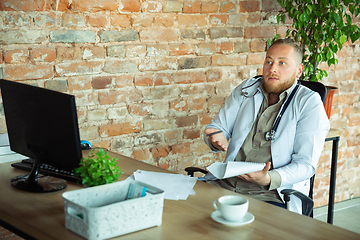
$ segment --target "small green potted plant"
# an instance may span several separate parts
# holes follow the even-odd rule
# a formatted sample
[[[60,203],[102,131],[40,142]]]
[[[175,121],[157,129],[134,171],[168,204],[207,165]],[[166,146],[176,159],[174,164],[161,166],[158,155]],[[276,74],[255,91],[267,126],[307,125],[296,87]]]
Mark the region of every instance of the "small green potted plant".
[[[81,183],[85,186],[88,187],[101,185],[111,183],[118,179],[119,176],[123,173],[118,166],[116,166],[118,158],[110,158],[107,152],[100,148],[95,154],[93,148],[90,152],[89,157],[81,159],[82,163],[80,167],[75,169],[75,175],[81,179]]]
[[[328,76],[327,71],[319,68],[319,63],[326,63],[329,67],[338,63],[337,57],[337,52],[341,50],[344,44],[350,41],[353,43],[360,38],[360,30],[359,23],[353,23],[354,19],[360,15],[360,0],[276,0],[283,9],[277,16],[277,22],[286,24],[287,18],[291,20],[292,24],[291,28],[286,31],[286,38],[290,38],[299,43],[304,53],[304,70],[300,80],[317,81]],[[333,94],[331,89],[335,87],[328,87],[328,93]],[[332,96],[327,95],[328,100],[332,100]],[[280,37],[276,35],[273,41]],[[331,111],[331,102],[329,104]]]

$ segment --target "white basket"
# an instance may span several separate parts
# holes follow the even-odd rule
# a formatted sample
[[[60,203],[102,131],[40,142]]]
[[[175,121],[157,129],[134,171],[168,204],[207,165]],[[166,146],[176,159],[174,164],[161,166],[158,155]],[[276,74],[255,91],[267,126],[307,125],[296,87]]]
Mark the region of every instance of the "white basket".
[[[65,224],[66,228],[88,239],[106,239],[151,227],[161,225],[162,221],[163,204],[164,196],[164,191],[149,185],[128,178],[127,180],[100,186],[87,188],[63,193],[65,217]],[[147,187],[146,196],[125,201],[130,184],[133,183]]]

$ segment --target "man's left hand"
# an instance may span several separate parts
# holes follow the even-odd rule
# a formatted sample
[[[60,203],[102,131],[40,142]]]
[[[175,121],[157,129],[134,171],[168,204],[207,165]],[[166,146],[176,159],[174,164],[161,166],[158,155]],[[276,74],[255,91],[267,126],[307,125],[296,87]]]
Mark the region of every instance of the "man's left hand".
[[[271,178],[267,171],[269,171],[271,166],[271,162],[268,162],[264,168],[263,169],[263,170],[246,174],[242,175],[239,175],[238,177],[246,181],[256,183],[260,185],[266,186],[270,185],[271,182]]]

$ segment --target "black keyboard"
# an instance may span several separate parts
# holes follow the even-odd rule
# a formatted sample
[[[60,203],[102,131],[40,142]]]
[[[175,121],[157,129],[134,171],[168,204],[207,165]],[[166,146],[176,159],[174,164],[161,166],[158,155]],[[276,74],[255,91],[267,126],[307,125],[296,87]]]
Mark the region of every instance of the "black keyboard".
[[[46,164],[42,164],[39,169],[39,173],[50,176],[52,176],[66,180],[72,181],[75,182],[79,182],[80,180],[79,178],[74,175],[74,173],[67,171],[58,169],[50,165]],[[25,159],[20,162],[12,163],[11,166],[15,168],[27,171],[31,171],[32,167],[33,167],[34,161],[33,159]]]

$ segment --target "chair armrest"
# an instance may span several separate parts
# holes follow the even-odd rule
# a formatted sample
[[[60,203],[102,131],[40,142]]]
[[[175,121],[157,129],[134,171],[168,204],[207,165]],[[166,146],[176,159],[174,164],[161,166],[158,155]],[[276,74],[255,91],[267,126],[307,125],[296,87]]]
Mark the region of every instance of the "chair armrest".
[[[208,171],[197,167],[187,167],[186,169],[185,167],[185,171],[188,172],[186,173],[192,177],[194,176],[194,172],[200,172],[206,174],[208,173]]]
[[[311,216],[314,204],[312,199],[304,194],[298,191],[291,189],[285,189],[280,192],[283,194],[284,194],[285,205],[287,206],[287,205],[290,200],[290,196],[293,195],[297,197],[301,200],[302,204],[302,215]]]

